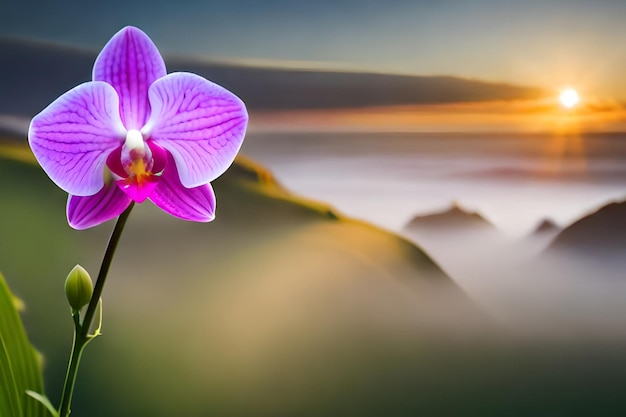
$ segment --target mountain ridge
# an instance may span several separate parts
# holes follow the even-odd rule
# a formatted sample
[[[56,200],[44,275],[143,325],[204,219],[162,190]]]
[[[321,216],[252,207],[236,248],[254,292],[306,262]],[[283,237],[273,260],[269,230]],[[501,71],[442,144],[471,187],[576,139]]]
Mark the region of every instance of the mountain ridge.
[[[438,75],[430,76],[406,75],[338,70],[328,70],[244,65],[193,57],[165,56],[168,72],[181,71],[194,72],[230,89],[240,96],[252,111],[303,110],[338,108],[360,108],[378,106],[457,103],[477,101],[510,100],[541,97],[544,93],[538,88]],[[39,111],[59,95],[80,83],[89,81],[97,52],[54,43],[0,37],[0,90],[7,99],[0,98],[0,114],[18,114],[31,116]]]
[[[604,256],[623,255],[626,248],[626,211],[626,200],[610,201],[596,210],[582,217],[561,231],[552,241],[546,250],[553,252],[558,251],[595,254]]]
[[[427,228],[431,229],[438,228],[456,228],[460,227],[483,228],[490,228],[495,229],[495,226],[487,220],[479,213],[475,211],[468,210],[460,206],[457,202],[453,202],[447,209],[430,213],[415,216],[404,226],[404,230],[414,230],[418,228]]]

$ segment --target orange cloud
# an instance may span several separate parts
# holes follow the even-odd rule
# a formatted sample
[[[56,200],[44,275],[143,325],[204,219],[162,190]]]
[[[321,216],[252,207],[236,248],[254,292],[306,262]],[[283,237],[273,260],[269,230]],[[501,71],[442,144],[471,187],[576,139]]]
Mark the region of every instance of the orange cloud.
[[[251,129],[258,131],[348,131],[455,132],[487,132],[496,131],[519,132],[547,132],[560,133],[590,131],[609,131],[624,130],[626,126],[626,111],[620,102],[594,99],[582,102],[576,109],[563,109],[554,98],[540,100],[496,101],[477,103],[461,103],[373,107],[357,109],[336,109],[256,112],[251,116]]]

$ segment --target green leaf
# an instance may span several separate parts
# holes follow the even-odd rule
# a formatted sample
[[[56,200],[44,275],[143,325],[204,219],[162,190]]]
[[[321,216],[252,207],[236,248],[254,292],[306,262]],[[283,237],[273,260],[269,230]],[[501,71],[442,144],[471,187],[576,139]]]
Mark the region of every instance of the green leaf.
[[[47,417],[47,410],[43,404],[27,396],[26,391],[43,392],[43,380],[42,373],[35,350],[30,343],[15,305],[15,298],[10,291],[1,273],[0,275],[0,417]]]
[[[47,396],[38,393],[30,390],[26,390],[26,394],[34,399],[40,403],[46,408],[50,415],[54,417],[58,417],[58,413],[57,411],[50,401]]]

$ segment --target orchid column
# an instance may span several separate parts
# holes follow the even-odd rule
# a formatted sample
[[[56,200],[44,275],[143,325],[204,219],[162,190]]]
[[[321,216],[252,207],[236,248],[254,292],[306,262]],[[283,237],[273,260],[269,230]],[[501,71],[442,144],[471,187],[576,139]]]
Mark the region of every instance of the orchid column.
[[[116,34],[105,46],[95,61],[92,81],[81,84],[61,96],[33,118],[29,130],[29,142],[34,154],[48,176],[61,188],[68,193],[67,216],[70,227],[84,229],[98,225],[123,214],[113,232],[94,291],[82,321],[74,317],[77,330],[71,362],[65,387],[70,397],[82,349],[90,338],[89,329],[123,225],[133,204],[150,200],[164,211],[181,219],[202,222],[212,221],[215,214],[215,198],[210,182],[223,173],[233,161],[244,139],[248,118],[244,103],[228,90],[192,73],[167,73],[164,62],[157,48],[146,34],[134,27],[126,27]],[[70,415],[68,395],[64,395],[63,403],[58,412],[63,417]]]

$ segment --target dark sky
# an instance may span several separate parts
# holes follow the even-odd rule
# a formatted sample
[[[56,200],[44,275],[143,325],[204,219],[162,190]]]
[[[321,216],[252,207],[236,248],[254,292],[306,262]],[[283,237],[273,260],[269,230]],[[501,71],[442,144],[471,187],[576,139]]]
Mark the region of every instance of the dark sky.
[[[59,2],[40,0],[4,0],[0,17],[0,34],[51,40],[99,49],[113,33],[128,24],[140,27],[152,37],[163,52],[233,58],[245,58],[316,62],[324,65],[426,75],[454,75],[558,89],[566,85],[573,85],[588,94],[618,98],[626,98],[626,1],[622,0],[528,0],[522,1],[500,0],[433,1],[407,0],[308,0],[234,0],[228,1],[174,0],[113,0],[93,2],[74,0]]]

